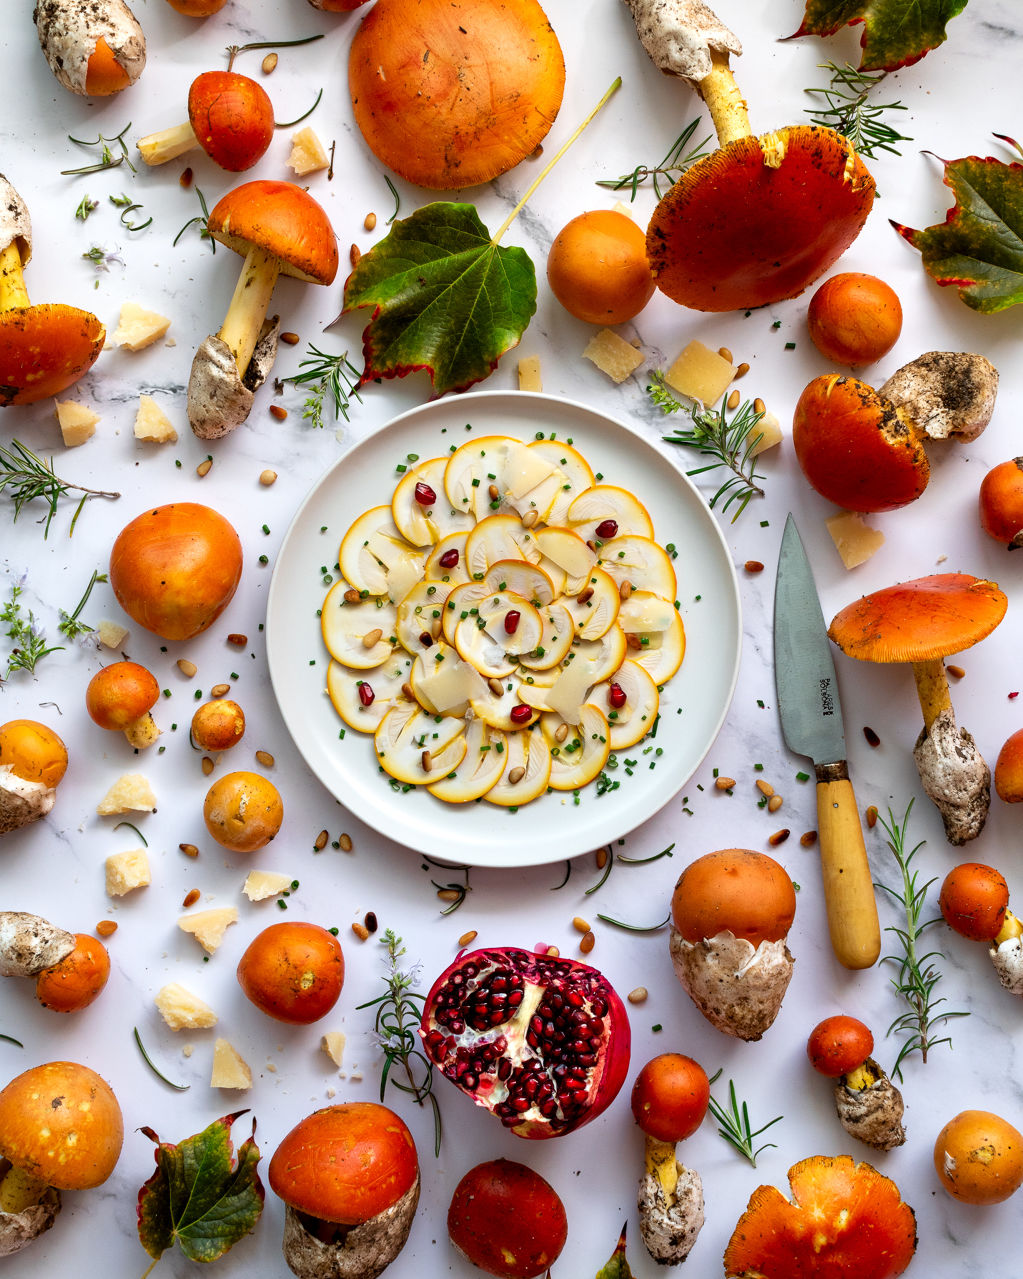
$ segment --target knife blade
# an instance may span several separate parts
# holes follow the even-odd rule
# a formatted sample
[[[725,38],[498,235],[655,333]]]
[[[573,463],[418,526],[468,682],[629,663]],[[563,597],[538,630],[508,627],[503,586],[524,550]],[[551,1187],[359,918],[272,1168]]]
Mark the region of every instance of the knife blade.
[[[855,795],[848,774],[843,723],[834,663],[812,571],[791,512],[787,519],[780,550],[774,600],[775,676],[783,738],[793,752],[810,757],[815,767],[819,845],[829,932],[834,954],[842,965],[853,970],[870,967],[880,954],[880,929],[873,887]]]

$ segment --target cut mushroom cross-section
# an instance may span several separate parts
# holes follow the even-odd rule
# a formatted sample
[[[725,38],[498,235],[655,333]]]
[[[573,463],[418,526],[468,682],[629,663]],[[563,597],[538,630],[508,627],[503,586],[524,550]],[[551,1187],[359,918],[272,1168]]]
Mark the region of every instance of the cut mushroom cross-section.
[[[397,617],[395,606],[382,598],[366,598],[351,603],[344,597],[351,589],[345,581],[339,580],[332,586],[325,599],[321,611],[321,627],[324,644],[331,656],[354,670],[370,670],[383,664],[392,653]]]
[[[455,718],[440,718],[426,713],[414,702],[396,701],[382,719],[373,738],[378,762],[387,774],[401,782],[424,785],[441,779],[458,766],[466,753],[467,745],[463,731],[465,723]]]

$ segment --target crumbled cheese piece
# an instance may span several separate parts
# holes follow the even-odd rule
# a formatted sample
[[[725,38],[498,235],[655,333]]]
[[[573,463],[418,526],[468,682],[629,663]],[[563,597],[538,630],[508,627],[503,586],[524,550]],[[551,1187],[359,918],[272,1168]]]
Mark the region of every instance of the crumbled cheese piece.
[[[170,326],[170,320],[158,313],[145,310],[135,302],[125,302],[121,308],[118,326],[111,339],[111,343],[135,351],[145,348],[163,336]]]
[[[245,896],[251,901],[255,902],[278,896],[291,888],[294,878],[275,872],[260,870],[251,870],[244,883],[242,890]]]
[[[644,355],[611,329],[601,329],[592,337],[583,352],[583,356],[591,361],[603,372],[617,383],[621,383],[643,363]]]
[[[695,338],[682,351],[665,375],[665,381],[677,392],[706,406],[714,405],[722,396],[735,375],[735,368],[731,362]]]
[[[286,164],[299,176],[302,176],[328,168],[330,162],[328,153],[314,130],[307,126],[294,135],[292,139],[292,149]]]
[[[152,397],[142,393],[134,424],[134,435],[136,439],[164,443],[176,442],[178,438],[177,430]]]
[[[100,419],[99,415],[84,405],[71,401],[55,401],[55,410],[64,445],[68,447],[78,446],[94,435],[96,424]]]
[[[833,540],[845,567],[851,569],[866,561],[883,545],[885,538],[883,532],[866,524],[859,512],[843,511],[831,517],[825,521],[827,529]]]
[[[190,1058],[194,1051],[194,1046],[190,1043],[182,1046],[182,1055],[186,1058]]]
[[[237,922],[239,913],[235,907],[221,907],[199,912],[179,918],[178,925],[181,930],[193,935],[207,953],[213,954],[221,944],[227,927]]]
[[[156,811],[156,797],[148,781],[142,774],[131,773],[122,775],[97,806],[97,814],[102,815],[118,815],[130,812]]]
[[[213,1065],[210,1083],[210,1087],[244,1090],[252,1086],[252,1078],[250,1068],[234,1047],[226,1039],[218,1037],[215,1043]]]
[[[148,855],[145,848],[139,848],[108,856],[105,862],[105,884],[107,896],[118,897],[151,883],[151,875]]]
[[[755,437],[760,437],[756,444],[750,451],[752,456],[756,456],[779,444],[782,438],[782,428],[777,416],[772,412],[766,411],[749,434]]]
[[[101,644],[111,649],[118,649],[128,633],[128,629],[118,623],[108,620],[102,620],[96,628],[96,635]]]
[[[169,983],[160,989],[155,996],[154,1001],[166,1024],[171,1030],[208,1028],[217,1024],[217,1015],[209,1006],[178,983]]]
[[[542,392],[542,382],[540,360],[539,356],[533,355],[519,360],[517,368],[519,389],[524,391],[537,392]]]
[[[330,1031],[323,1034],[320,1046],[338,1068],[342,1066],[346,1037],[344,1033],[339,1031]]]

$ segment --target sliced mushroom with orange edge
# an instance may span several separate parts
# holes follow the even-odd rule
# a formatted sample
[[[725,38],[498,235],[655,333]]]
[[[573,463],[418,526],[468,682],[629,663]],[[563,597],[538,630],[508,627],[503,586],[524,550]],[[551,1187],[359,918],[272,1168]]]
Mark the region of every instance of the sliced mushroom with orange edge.
[[[521,560],[498,560],[490,566],[482,580],[491,591],[511,591],[528,600],[533,606],[538,607],[549,604],[555,599],[556,593],[549,574],[540,566]]]
[[[665,599],[675,600],[677,591],[677,580],[671,557],[668,552],[652,539],[636,535],[623,535],[601,546],[598,564],[621,586],[627,582],[632,591],[648,591]]]
[[[541,732],[535,730],[511,733],[506,740],[507,761],[501,779],[484,794],[483,799],[500,807],[515,808],[533,801],[546,792],[551,772],[551,757],[549,748]]]
[[[424,555],[407,544],[393,523],[390,506],[376,506],[368,509],[354,521],[343,537],[339,551],[338,562],[342,574],[355,590],[374,596],[389,596],[393,602],[398,603],[424,575]]]
[[[576,633],[581,638],[587,640],[598,640],[614,625],[619,613],[620,601],[618,584],[607,573],[595,566],[589,572],[582,587],[576,595],[563,597],[562,602],[572,617]]]
[[[461,508],[454,508],[448,500],[443,486],[445,472],[449,459],[444,456],[413,464],[396,486],[391,503],[392,517],[397,528],[412,545],[418,547],[431,547],[452,532],[468,532],[472,526],[472,514]]]
[[[444,605],[449,593],[449,585],[426,578],[415,585],[403,598],[397,608],[394,634],[401,645],[414,656],[433,647],[440,635]]]
[[[105,328],[95,315],[83,310],[62,304],[31,304],[21,269],[29,262],[32,252],[31,222],[28,208],[13,186],[0,174],[0,356],[0,407],[28,404],[56,395],[73,384],[92,366],[103,348]]]
[[[608,718],[610,748],[614,751],[625,749],[639,742],[653,728],[659,709],[659,695],[657,683],[642,664],[626,659],[611,678],[594,687],[587,698]]]
[[[527,729],[538,719],[540,711],[522,699],[521,690],[526,681],[516,672],[499,679],[493,678],[485,683],[483,691],[469,702],[474,713],[492,727],[508,733],[514,738],[517,730]],[[495,691],[495,685],[499,685],[499,691]]]
[[[382,664],[391,656],[398,612],[394,605],[381,598],[368,597],[355,602],[347,602],[344,595],[352,588],[343,580],[339,580],[329,589],[321,610],[321,630],[324,643],[332,658],[355,670],[370,670]]]
[[[646,669],[657,685],[663,685],[679,668],[684,657],[686,643],[684,626],[679,611],[667,601],[650,592],[635,592],[622,602],[618,616],[618,624],[625,633],[632,659]]]
[[[368,680],[333,658],[327,668],[326,689],[334,708],[346,725],[361,733],[374,733],[395,699],[401,697],[403,684],[408,680],[412,661],[404,654],[395,665],[387,664],[373,671],[372,678]]]
[[[540,613],[530,601],[512,590],[500,590],[489,594],[479,605],[478,618],[486,632],[500,644],[506,654],[516,657],[534,651],[541,638],[543,628]]]
[[[508,758],[507,740],[506,735],[492,728],[480,719],[473,717],[465,728],[466,754],[452,776],[447,776],[427,788],[436,797],[450,803],[463,803],[473,801],[485,795],[500,779],[505,770]]]
[[[497,500],[490,493],[490,485],[497,487],[505,443],[510,437],[494,435],[478,437],[467,442],[455,450],[446,461],[443,483],[451,508],[458,511],[465,511],[479,522],[493,513],[492,502],[500,499],[499,489]]]
[[[471,580],[465,565],[465,544],[467,531],[449,533],[441,538],[430,550],[425,563],[425,575],[432,580],[443,580],[451,587]]]
[[[578,495],[597,483],[595,474],[584,456],[569,443],[548,439],[541,439],[531,443],[527,446],[550,464],[558,467],[566,477],[552,506],[545,516],[545,522],[551,525],[562,525],[567,521],[569,507]]]
[[[409,784],[426,785],[443,777],[459,765],[466,751],[463,721],[457,718],[438,718],[425,712],[415,703],[396,700],[381,721],[374,736],[374,746],[379,764],[392,778]]]
[[[244,265],[219,334],[207,336],[194,357],[188,386],[187,409],[193,432],[201,439],[219,439],[247,419],[257,387],[265,380],[275,358],[278,321],[265,322],[271,296],[281,273],[309,283],[331,285],[338,269],[338,249],[333,229],[324,210],[305,190],[287,181],[257,180],[240,185],[222,197],[207,216],[208,234],[245,258]]]
[[[729,53],[741,53],[739,41],[700,0],[683,0],[669,7],[656,0],[628,0],[642,42],[657,67],[688,82],[706,103],[717,134],[720,149],[690,167],[670,188],[655,209],[647,231],[647,251],[658,288],[675,301],[697,310],[719,312],[762,306],[798,295],[840,257],[860,232],[873,204],[875,183],[847,138],[828,128],[806,125],[781,128],[760,137],[752,136],[746,106],[729,67]]]
[[[560,664],[570,651],[575,634],[574,619],[565,601],[559,600],[540,608],[539,613],[543,629],[539,640],[534,649],[519,656],[519,664],[533,673],[546,672]]]
[[[555,713],[545,714],[541,719],[541,727],[551,751],[552,762],[549,784],[553,790],[564,791],[576,790],[590,783],[603,768],[610,752],[608,721],[602,712],[590,703],[579,708],[578,723],[569,726],[570,732],[559,741],[558,732],[564,721]]]
[[[653,523],[646,508],[630,491],[614,485],[598,484],[575,497],[568,509],[568,525],[588,542],[605,543],[620,535],[636,535],[652,538],[654,532]]]
[[[490,593],[491,588],[485,580],[475,580],[459,584],[450,590],[443,606],[441,623],[443,635],[448,644],[454,644],[455,633],[458,626],[465,618],[477,616],[479,603]]]
[[[932,575],[901,583],[861,598],[840,611],[830,623],[829,636],[849,657],[878,663],[911,662],[925,722],[913,752],[925,791],[939,809],[948,841],[957,846],[979,835],[986,821],[990,799],[990,772],[971,734],[956,725],[943,658],[973,646],[991,633],[1004,617],[1008,599],[994,582],[962,573]]]
[[[536,540],[536,535],[523,525],[517,515],[498,514],[485,517],[468,533],[466,541],[466,568],[472,577],[485,573],[498,561],[518,558],[534,564],[540,561],[541,553]]]

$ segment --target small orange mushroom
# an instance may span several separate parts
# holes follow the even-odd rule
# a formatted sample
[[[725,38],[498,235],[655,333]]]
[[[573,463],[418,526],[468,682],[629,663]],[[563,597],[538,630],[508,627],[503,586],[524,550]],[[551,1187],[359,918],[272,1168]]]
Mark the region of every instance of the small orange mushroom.
[[[996,762],[994,776],[996,792],[1001,800],[1008,803],[1023,803],[1023,728],[1010,735],[1002,745]]]
[[[901,1094],[871,1054],[874,1046],[873,1035],[864,1023],[848,1015],[838,1014],[826,1018],[815,1026],[808,1037],[807,1056],[816,1072],[834,1080],[833,1095],[840,1123],[850,1135],[877,1149],[889,1150],[905,1143],[905,1130],[902,1123],[904,1104]]]
[[[238,172],[250,169],[265,153],[274,135],[274,112],[269,96],[257,82],[236,72],[216,70],[202,73],[193,80],[188,93],[188,122],[142,137],[136,144],[144,162],[151,166],[163,164],[199,146],[223,170]]]
[[[983,863],[963,863],[953,868],[944,879],[939,896],[939,906],[945,922],[957,933],[972,940],[988,942],[988,955],[1003,987],[1012,994],[1023,997],[1023,923],[1009,908],[1009,892],[1007,883],[999,871]]]
[[[911,662],[925,724],[913,751],[924,789],[940,811],[948,841],[957,846],[977,836],[983,828],[989,810],[991,774],[970,733],[956,725],[943,658],[973,646],[991,633],[1004,617],[1008,599],[994,582],[961,573],[933,575],[901,583],[861,598],[840,611],[831,622],[828,635],[845,654],[859,660],[880,663]]]
[[[140,750],[152,744],[160,734],[150,710],[159,697],[159,685],[152,673],[138,663],[122,660],[103,668],[91,678],[86,691],[86,708],[91,718],[102,728],[113,731],[123,731],[130,745]]]
[[[32,720],[16,719],[0,725],[0,835],[29,823],[48,814],[54,805],[57,787],[64,775],[68,762],[68,754],[62,739],[48,726]]]

